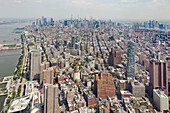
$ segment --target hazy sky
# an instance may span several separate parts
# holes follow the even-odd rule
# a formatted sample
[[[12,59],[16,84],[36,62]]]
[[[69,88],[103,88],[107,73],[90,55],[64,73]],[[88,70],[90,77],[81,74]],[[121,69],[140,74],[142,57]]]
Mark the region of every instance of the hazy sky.
[[[61,19],[70,18],[72,13],[74,18],[79,16],[80,17],[85,18],[83,17],[89,18],[92,16],[93,18],[108,19],[143,19],[148,20],[146,19],[166,20],[170,19],[170,0],[0,0],[0,18],[6,17],[23,18],[35,18],[40,17],[43,15],[47,17],[52,17],[57,19]]]

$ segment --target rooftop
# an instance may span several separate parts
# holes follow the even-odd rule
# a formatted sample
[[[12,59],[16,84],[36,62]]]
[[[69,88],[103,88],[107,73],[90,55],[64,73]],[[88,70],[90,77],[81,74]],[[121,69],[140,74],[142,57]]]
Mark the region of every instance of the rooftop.
[[[163,89],[159,88],[152,90],[160,97],[168,98],[165,94]]]
[[[32,96],[33,95],[26,95],[28,96],[24,96],[17,98],[14,99],[9,109],[8,113],[18,112],[24,110],[28,105],[31,100]]]

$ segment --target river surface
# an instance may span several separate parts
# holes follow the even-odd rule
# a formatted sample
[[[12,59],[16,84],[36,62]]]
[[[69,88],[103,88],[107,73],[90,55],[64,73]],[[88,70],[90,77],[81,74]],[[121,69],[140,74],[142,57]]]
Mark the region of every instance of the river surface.
[[[14,71],[16,67],[16,65],[18,61],[18,59],[20,55],[20,49],[16,50],[12,50],[0,51],[0,78],[2,78],[6,76],[10,76],[13,75]],[[17,27],[18,28],[24,27],[31,24],[32,23],[13,23],[11,24],[4,24],[0,25],[0,44],[9,43],[20,43],[20,41],[15,40],[14,42],[14,39],[19,39],[20,37],[20,36],[15,34],[14,31]],[[4,96],[0,96],[0,112],[1,110],[3,105],[6,97],[6,95],[2,95]],[[5,84],[1,84],[0,86],[2,87],[6,86]],[[10,54],[12,55],[8,55],[8,53]],[[15,54],[12,53],[17,53]]]
[[[28,22],[30,23],[25,22],[27,23],[17,23],[5,24],[1,24],[0,27],[0,44],[9,43],[21,43],[18,41],[10,41],[12,40],[20,38],[20,36],[15,34],[15,31],[13,31],[17,28],[21,28],[27,26],[25,25],[29,25],[32,23]]]
[[[3,102],[4,104],[5,99],[7,96],[8,95],[4,95],[0,96],[0,112],[3,106]]]
[[[21,52],[17,52],[20,51],[21,50],[7,50],[4,52],[5,51],[0,51],[2,53],[0,53],[0,78],[7,76],[11,76],[13,73],[15,69],[15,67],[16,65],[20,54],[19,53]],[[20,43],[20,41],[14,41],[14,39],[16,39],[20,38],[20,36],[15,34],[14,31],[17,27],[18,28],[24,27],[31,24],[30,22],[28,23],[20,23],[4,24],[0,25],[0,44],[7,43]],[[8,54],[9,52],[9,54],[14,52],[14,51],[18,51],[16,52],[17,53],[19,54],[12,55],[8,55]],[[2,54],[3,54],[6,53],[7,55],[1,55]],[[6,40],[5,42],[3,41]]]

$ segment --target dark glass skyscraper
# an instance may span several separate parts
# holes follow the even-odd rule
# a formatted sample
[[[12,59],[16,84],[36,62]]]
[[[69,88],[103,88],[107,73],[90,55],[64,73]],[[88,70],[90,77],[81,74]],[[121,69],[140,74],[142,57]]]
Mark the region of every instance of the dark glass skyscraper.
[[[53,18],[51,18],[50,23],[53,27],[54,24],[54,22]]]
[[[72,37],[72,43],[71,46],[72,44],[72,48],[75,48],[75,37]]]
[[[127,62],[126,73],[126,77],[135,77],[135,55],[134,48],[135,44],[133,42],[129,41],[128,44],[127,57]]]
[[[64,26],[67,26],[68,24],[66,19],[64,22]]]

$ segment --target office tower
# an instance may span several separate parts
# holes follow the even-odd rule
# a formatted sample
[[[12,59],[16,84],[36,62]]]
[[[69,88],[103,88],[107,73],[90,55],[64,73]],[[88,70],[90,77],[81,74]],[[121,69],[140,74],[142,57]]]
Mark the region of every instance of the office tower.
[[[130,89],[130,90],[133,95],[133,96],[138,97],[145,97],[145,86],[141,83],[134,81],[136,82],[131,82]]]
[[[110,54],[109,52],[109,57],[108,62],[110,66],[112,66],[116,67],[117,64],[121,64],[121,51],[118,49],[116,49],[112,48]]]
[[[164,29],[164,25],[163,24],[159,24],[159,29]]]
[[[159,88],[157,89],[153,89],[153,101],[159,111],[162,112],[169,111],[169,100],[167,95],[165,94],[163,89]]]
[[[64,26],[67,26],[68,24],[66,19],[64,22]]]
[[[149,20],[149,28],[151,28],[152,27],[151,20]]]
[[[42,23],[43,25],[47,25],[47,20],[43,15],[42,17]]]
[[[106,98],[107,96],[111,97],[115,96],[115,88],[112,75],[109,73],[100,73],[100,74],[96,76],[96,78],[94,82],[94,92],[98,99],[99,98]]]
[[[44,24],[44,16],[42,16],[42,24]]]
[[[44,86],[44,113],[60,113],[61,112],[59,107],[58,100],[58,85],[46,84]]]
[[[38,25],[41,25],[41,20],[39,18],[38,23]]]
[[[43,74],[44,78],[43,79],[43,83],[46,83],[53,84],[54,72],[54,71],[53,67],[49,67],[51,68],[48,68],[44,70],[43,69]]]
[[[150,63],[149,67],[150,77],[150,82],[149,89],[150,97],[153,97],[153,89],[157,88],[158,87],[162,88],[167,96],[168,96],[168,63],[161,60],[157,61],[155,60],[151,60]]]
[[[72,43],[71,44],[72,48],[75,48],[75,37],[72,37]]]
[[[39,49],[32,49],[30,55],[30,66],[31,64],[30,69],[30,80],[34,80],[34,79],[39,81],[40,77],[40,71],[41,71],[40,67],[41,61],[41,57],[42,51]]]
[[[127,57],[127,62],[126,73],[126,77],[133,77],[134,79],[135,75],[135,57],[134,46],[135,46],[133,42],[129,41],[128,44]]]
[[[51,18],[50,23],[53,27],[54,24],[54,22],[53,18]]]
[[[39,19],[36,19],[35,24],[36,25],[38,25],[39,21]]]
[[[84,55],[85,55],[85,46],[82,42],[80,46],[81,54]]]
[[[44,72],[43,71],[48,68],[50,63],[48,62],[44,62],[40,65],[41,69],[40,82],[40,84],[42,84],[44,77]]]

